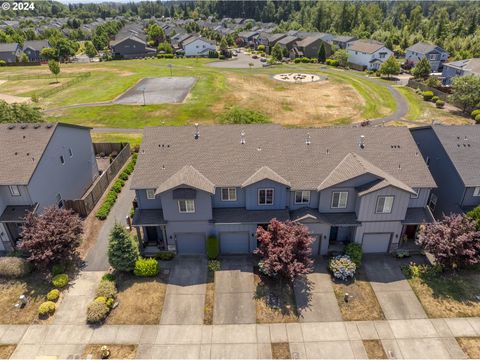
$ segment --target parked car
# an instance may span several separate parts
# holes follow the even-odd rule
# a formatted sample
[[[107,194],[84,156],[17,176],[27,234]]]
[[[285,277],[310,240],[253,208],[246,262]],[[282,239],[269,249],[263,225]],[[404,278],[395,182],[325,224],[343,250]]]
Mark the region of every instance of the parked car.
[[[260,61],[264,63],[268,60],[265,58],[260,58]]]
[[[252,55],[252,59],[258,59],[258,55]]]

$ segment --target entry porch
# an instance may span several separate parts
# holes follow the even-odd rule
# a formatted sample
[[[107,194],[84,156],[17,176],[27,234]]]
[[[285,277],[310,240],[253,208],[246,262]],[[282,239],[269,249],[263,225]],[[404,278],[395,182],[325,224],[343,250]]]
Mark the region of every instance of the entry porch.
[[[140,250],[142,254],[147,256],[156,254],[162,251],[167,251],[168,249],[166,230],[166,222],[163,216],[163,211],[160,209],[136,209],[131,226],[135,228],[139,244]]]

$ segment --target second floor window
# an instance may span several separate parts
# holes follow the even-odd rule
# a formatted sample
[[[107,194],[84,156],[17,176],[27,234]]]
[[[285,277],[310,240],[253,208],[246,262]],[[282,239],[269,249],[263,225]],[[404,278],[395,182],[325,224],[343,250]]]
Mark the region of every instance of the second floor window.
[[[393,196],[378,196],[377,200],[376,209],[376,213],[388,214],[392,212],[392,210],[394,198]]]
[[[195,204],[194,200],[188,199],[190,200],[179,200],[178,202],[179,212],[182,213],[194,213],[195,211]]]
[[[236,188],[222,188],[221,191],[221,200],[224,201],[237,201]]]
[[[14,185],[10,185],[9,188],[10,192],[12,196],[20,196],[20,192],[18,186]]]
[[[480,187],[475,187],[474,189],[473,196],[477,197],[480,196]]]
[[[310,191],[296,191],[295,194],[295,203],[298,204],[308,204],[310,201]]]
[[[153,189],[147,189],[146,192],[147,199],[151,200],[155,199],[155,190]]]
[[[346,208],[347,206],[348,196],[348,192],[334,192],[333,191],[332,196],[331,208]]]
[[[271,205],[273,204],[274,190],[275,189],[259,189],[258,192],[258,205]]]

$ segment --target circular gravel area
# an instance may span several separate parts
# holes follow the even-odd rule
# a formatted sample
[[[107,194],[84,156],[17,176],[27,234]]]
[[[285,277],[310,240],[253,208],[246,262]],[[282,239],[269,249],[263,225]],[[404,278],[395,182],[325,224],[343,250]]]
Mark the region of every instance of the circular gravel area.
[[[283,73],[281,74],[277,74],[273,76],[274,79],[280,81],[292,83],[308,83],[326,80],[326,77],[322,77],[318,75],[314,74],[298,73]]]

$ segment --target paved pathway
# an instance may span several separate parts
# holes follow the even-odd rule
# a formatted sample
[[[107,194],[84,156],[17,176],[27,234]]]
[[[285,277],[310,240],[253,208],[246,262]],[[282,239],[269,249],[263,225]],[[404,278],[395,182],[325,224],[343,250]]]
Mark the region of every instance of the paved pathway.
[[[270,343],[275,342],[289,342],[292,357],[301,359],[361,358],[367,357],[361,340],[380,340],[390,358],[429,359],[466,358],[454,338],[464,336],[480,336],[480,318],[458,318],[454,319],[429,319],[347,322],[298,323],[261,325],[251,324],[223,325],[171,325],[123,326],[107,325],[97,328],[92,328],[85,325],[24,325],[0,326],[0,344],[19,343],[11,359],[30,359],[39,356],[57,356],[61,358],[78,358],[86,344],[139,344],[137,358],[271,358]]]
[[[129,213],[132,206],[132,202],[134,198],[134,192],[130,189],[131,177],[125,184],[122,191],[119,195],[116,202],[106,220],[103,221],[103,225],[98,233],[96,242],[89,251],[85,259],[86,265],[85,271],[105,271],[109,269],[108,256],[107,257],[108,239],[109,233],[115,223],[117,222],[126,226],[126,217]]]
[[[307,282],[301,281],[297,281],[294,286],[296,302],[300,313],[300,322],[340,321],[342,319],[339,307],[332,286],[331,275],[327,272],[326,261],[320,260],[315,265],[315,271],[307,276]]]
[[[162,314],[161,320],[161,324],[203,324],[207,274],[207,260],[203,257],[176,257],[174,266],[168,282]]]
[[[222,259],[222,270],[215,273],[215,303],[213,317],[213,324],[251,324],[256,322],[256,307],[254,297],[255,290],[252,259],[248,256],[232,256]]]
[[[428,318],[421,304],[401,271],[399,260],[386,256],[371,256],[368,260],[363,262],[369,281],[381,306],[386,318],[390,320],[397,319],[411,319]]]

